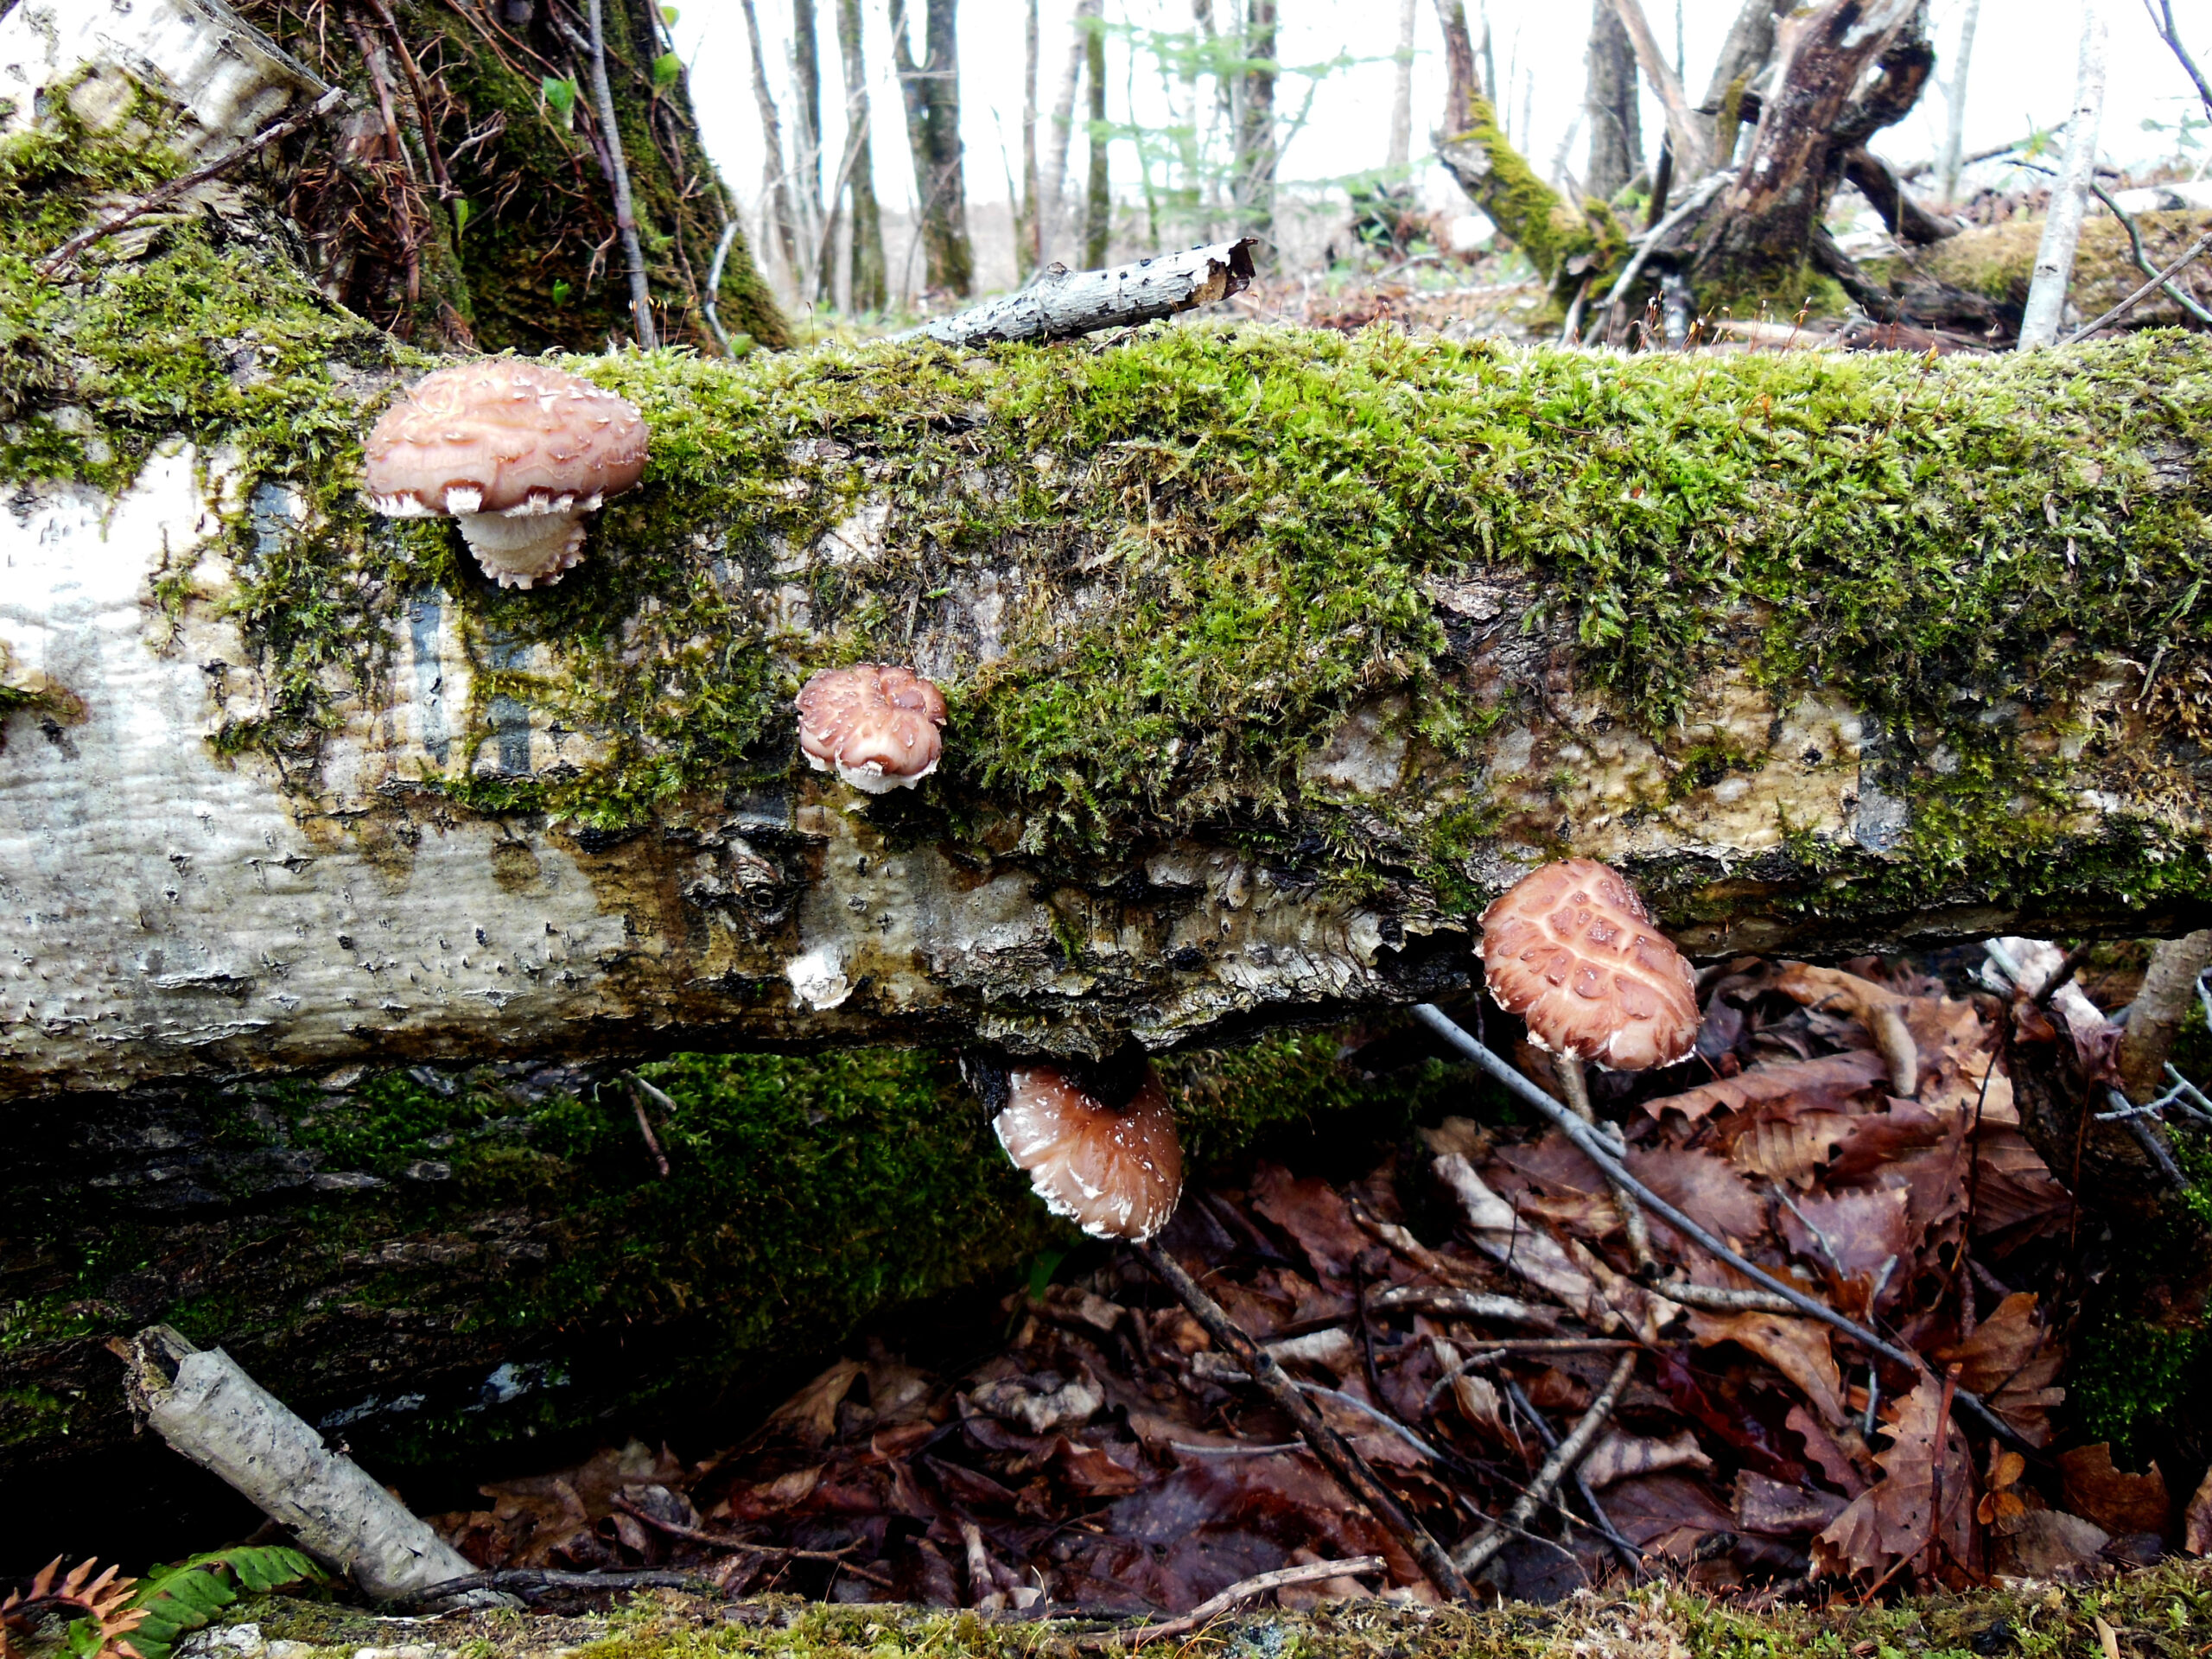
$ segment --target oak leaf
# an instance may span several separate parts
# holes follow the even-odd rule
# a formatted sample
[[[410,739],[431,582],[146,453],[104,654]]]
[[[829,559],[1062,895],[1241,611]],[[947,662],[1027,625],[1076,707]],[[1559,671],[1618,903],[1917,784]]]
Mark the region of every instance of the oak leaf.
[[[1884,1475],[1813,1540],[1815,1568],[1840,1576],[1886,1573],[1900,1559],[1912,1558],[1923,1572],[1931,1572],[1946,1558],[1971,1572],[1975,1543],[1974,1470],[1965,1437],[1944,1411],[1944,1385],[1936,1378],[1925,1377],[1886,1414],[1892,1436],[1890,1446],[1874,1459]]]

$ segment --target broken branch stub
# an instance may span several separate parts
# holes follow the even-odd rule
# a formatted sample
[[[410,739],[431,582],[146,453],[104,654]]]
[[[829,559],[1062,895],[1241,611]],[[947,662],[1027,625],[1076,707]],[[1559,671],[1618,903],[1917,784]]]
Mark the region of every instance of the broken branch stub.
[[[222,1349],[200,1350],[170,1327],[156,1325],[114,1345],[127,1364],[125,1387],[134,1408],[180,1454],[222,1478],[294,1535],[307,1551],[351,1575],[365,1592],[382,1600],[410,1598],[474,1572],[474,1566],[348,1458],[327,1447],[319,1433],[259,1385]]]

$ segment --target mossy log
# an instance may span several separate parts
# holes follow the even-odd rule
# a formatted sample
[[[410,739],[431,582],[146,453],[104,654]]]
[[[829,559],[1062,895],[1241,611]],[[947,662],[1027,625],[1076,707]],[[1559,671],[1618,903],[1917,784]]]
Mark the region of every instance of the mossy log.
[[[2173,334],[2012,360],[1605,355],[1232,327],[1160,327],[1088,348],[874,346],[727,363],[676,351],[569,360],[644,408],[654,433],[646,482],[598,516],[583,567],[546,592],[490,588],[448,524],[376,518],[358,497],[359,434],[423,359],[328,303],[251,209],[174,216],[58,284],[29,265],[80,221],[86,183],[144,176],[145,150],[42,130],[8,141],[19,205],[0,219],[0,328],[36,346],[13,360],[0,449],[7,750],[0,757],[0,1096],[350,1064],[946,1039],[1096,1052],[1132,1033],[1156,1048],[1462,982],[1469,918],[1533,860],[1582,852],[1627,868],[1694,956],[1763,947],[1828,956],[2005,928],[2156,932],[2206,914],[2203,718],[2211,349]],[[861,658],[913,662],[946,688],[947,762],[921,790],[866,802],[805,769],[788,700],[813,668]]]

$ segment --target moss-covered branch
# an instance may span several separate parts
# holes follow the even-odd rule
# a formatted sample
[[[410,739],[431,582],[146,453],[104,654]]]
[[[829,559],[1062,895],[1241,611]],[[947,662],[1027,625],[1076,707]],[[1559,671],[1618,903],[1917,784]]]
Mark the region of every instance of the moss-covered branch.
[[[1439,157],[1462,188],[1528,257],[1564,304],[1586,280],[1601,293],[1628,256],[1627,234],[1607,203],[1586,200],[1578,210],[1551,188],[1508,141],[1491,101],[1478,95],[1471,98],[1471,118],[1465,130],[1439,138]]]

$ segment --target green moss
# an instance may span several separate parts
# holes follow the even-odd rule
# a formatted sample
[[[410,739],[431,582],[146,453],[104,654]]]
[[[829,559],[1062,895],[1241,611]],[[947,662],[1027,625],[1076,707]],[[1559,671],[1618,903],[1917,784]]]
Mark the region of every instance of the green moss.
[[[1900,1597],[1861,1605],[1847,1596],[1815,1607],[1784,1602],[1756,1612],[1666,1583],[1573,1599],[1547,1607],[1517,1603],[1481,1611],[1393,1607],[1375,1600],[1337,1602],[1303,1614],[1245,1607],[1216,1622],[1202,1635],[1146,1652],[1207,1651],[1283,1659],[1546,1659],[1562,1653],[1687,1653],[1702,1659],[1967,1659],[1993,1651],[2047,1659],[2098,1653],[2109,1630],[2134,1659],[2197,1659],[2212,1613],[2212,1570],[2201,1562],[2176,1561],[2077,1590],[2040,1582]],[[1007,1623],[976,1614],[887,1605],[822,1605],[781,1595],[735,1605],[668,1590],[641,1594],[607,1614],[578,1618],[476,1612],[442,1622],[438,1640],[475,1659],[516,1659],[561,1651],[597,1659],[1018,1659],[1074,1652],[1077,1636],[1097,1624]],[[336,1659],[357,1648],[391,1642],[391,1627],[328,1602],[290,1595],[238,1603],[225,1619],[258,1624],[265,1638],[308,1643]]]
[[[1663,740],[1714,677],[1744,664],[1777,686],[1821,681],[1899,734],[1948,722],[1957,692],[2029,706],[2160,641],[2179,663],[2204,650],[2202,607],[2175,609],[2206,568],[2206,348],[2166,334],[2067,353],[1980,362],[1807,354],[1634,358],[1285,330],[1153,328],[1106,351],[1003,346],[979,358],[907,346],[710,363],[679,352],[568,361],[643,405],[655,432],[648,480],[597,518],[586,563],[550,592],[499,593],[476,580],[449,525],[372,519],[353,494],[360,410],[337,371],[411,367],[403,348],[328,307],[281,262],[242,257],[192,223],[164,229],[149,254],[66,293],[29,277],[22,231],[0,253],[0,319],[66,345],[69,386],[0,429],[0,475],[119,484],[173,433],[238,452],[248,500],[265,484],[294,491],[306,533],[247,510],[232,529],[235,612],[270,693],[265,712],[217,728],[219,752],[266,754],[305,791],[340,689],[378,696],[404,605],[434,593],[457,620],[478,671],[455,764],[422,783],[480,812],[530,812],[620,833],[686,793],[787,779],[793,766],[779,711],[813,666],[905,652],[909,618],[975,580],[1017,542],[1097,575],[1096,602],[1076,615],[1013,607],[998,658],[953,685],[947,765],[920,800],[902,804],[901,833],[955,841],[1011,830],[1028,852],[1071,851],[1227,823],[1265,852],[1328,851],[1332,877],[1353,889],[1402,871],[1461,902],[1468,849],[1496,815],[1474,781],[1498,694],[1465,684],[1423,581],[1491,569],[1529,573],[1620,713]],[[2069,770],[2023,753],[2001,721],[1972,766],[1938,779],[1903,755],[1916,817],[1902,855],[1866,874],[1867,898],[1927,897],[1959,882],[2080,879],[2063,822]],[[1417,709],[1421,787],[1381,803],[1338,803],[1300,783],[1299,766],[1356,703],[1389,696]],[[888,499],[890,544],[864,576],[819,566],[805,578],[814,635],[779,668],[761,602],[779,548],[807,544],[868,497]],[[527,782],[474,777],[469,760],[493,736],[498,708],[592,735],[595,759]],[[2082,855],[2137,891],[2202,891],[2202,857],[2149,825],[2139,847]],[[143,162],[36,140],[10,146],[3,163],[47,192],[111,181]]]
[[[1451,142],[1479,144],[1489,157],[1489,170],[1478,194],[1484,213],[1522,250],[1563,306],[1587,277],[1591,291],[1603,295],[1628,254],[1627,233],[1608,203],[1587,199],[1579,213],[1546,183],[1507,139],[1491,101],[1478,95],[1473,99],[1470,127]]]

